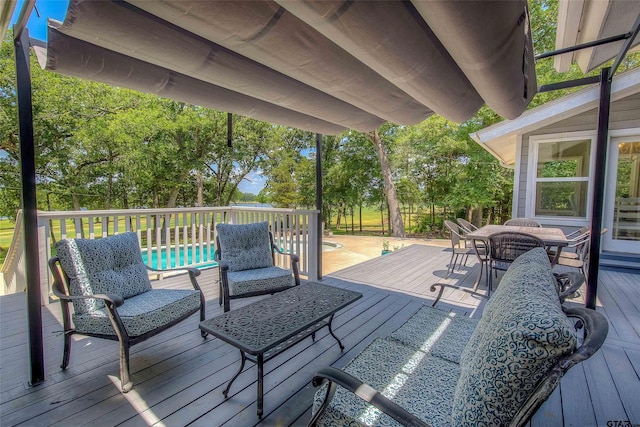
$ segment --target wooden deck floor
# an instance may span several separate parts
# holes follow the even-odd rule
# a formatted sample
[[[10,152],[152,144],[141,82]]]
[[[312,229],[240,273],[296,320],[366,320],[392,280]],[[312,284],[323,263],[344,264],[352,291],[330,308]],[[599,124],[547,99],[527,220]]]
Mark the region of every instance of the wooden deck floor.
[[[313,391],[310,380],[315,371],[327,365],[342,366],[376,337],[385,335],[399,326],[424,304],[432,302],[431,284],[440,281],[470,286],[476,278],[478,266],[472,262],[445,280],[450,253],[442,248],[413,245],[389,255],[347,268],[324,278],[324,283],[360,291],[365,297],[336,314],[333,328],[346,347],[343,354],[325,329],[319,332],[314,343],[308,339],[268,362],[265,367],[265,416],[261,422],[256,416],[256,367],[251,363],[234,383],[228,401],[223,399],[222,390],[239,364],[239,352],[217,339],[199,337],[196,316],[147,341],[132,347],[131,370],[135,388],[129,394],[120,394],[117,385],[118,365],[117,344],[109,341],[79,337],[73,342],[70,365],[64,372],[59,367],[62,355],[61,321],[58,304],[43,307],[45,356],[47,380],[37,387],[29,387],[26,309],[24,294],[0,297],[0,426],[80,425],[253,426],[305,425],[309,417]],[[589,360],[569,371],[556,391],[531,421],[531,426],[606,426],[608,421],[624,421],[640,425],[640,275],[601,271],[599,310],[608,317],[611,326],[608,339],[602,350]],[[484,300],[453,290],[439,306],[477,317]],[[202,274],[200,282],[207,298],[207,318],[221,312],[217,302],[216,269]],[[252,302],[246,299],[232,302],[232,307]],[[167,279],[163,283],[169,286],[174,279]]]

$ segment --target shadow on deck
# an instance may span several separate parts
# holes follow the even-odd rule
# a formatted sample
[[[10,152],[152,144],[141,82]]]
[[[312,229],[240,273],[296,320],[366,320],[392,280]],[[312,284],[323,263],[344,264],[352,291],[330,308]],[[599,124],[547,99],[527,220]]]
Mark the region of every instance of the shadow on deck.
[[[479,273],[475,259],[446,279],[450,251],[439,247],[414,245],[331,274],[324,279],[324,283],[363,292],[363,298],[338,313],[334,319],[334,330],[347,348],[341,353],[335,340],[323,329],[317,334],[315,343],[309,338],[265,364],[265,416],[261,422],[256,416],[256,367],[250,363],[233,385],[229,398],[224,400],[222,390],[237,368],[240,359],[238,350],[217,339],[200,337],[196,315],[177,326],[132,348],[131,369],[135,390],[124,395],[118,391],[118,343],[84,337],[74,337],[69,368],[61,372],[62,345],[60,309],[56,303],[43,308],[45,357],[47,380],[37,387],[28,387],[29,371],[25,298],[23,294],[0,297],[0,425],[167,425],[247,426],[306,425],[314,391],[310,381],[316,370],[328,365],[342,367],[375,338],[389,333],[403,323],[424,304],[431,304],[435,295],[428,290],[431,284],[441,281],[471,287]],[[628,421],[633,424],[640,424],[640,408],[637,404],[640,388],[640,275],[601,271],[598,309],[609,318],[611,328],[607,342],[599,353],[570,371],[563,379],[561,385],[533,418],[531,425],[575,426],[606,425],[608,421]],[[477,317],[481,314],[484,299],[451,290],[447,292],[438,307]],[[218,303],[217,270],[204,271],[199,279],[207,300],[207,318],[221,313]],[[256,299],[232,301],[232,307],[250,303]],[[176,279],[164,280],[167,285]]]

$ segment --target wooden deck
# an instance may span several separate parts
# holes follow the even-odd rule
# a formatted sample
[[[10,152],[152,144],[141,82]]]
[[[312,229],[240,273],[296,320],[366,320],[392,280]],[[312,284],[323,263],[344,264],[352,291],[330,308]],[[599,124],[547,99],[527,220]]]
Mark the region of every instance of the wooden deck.
[[[365,297],[336,314],[333,328],[346,347],[343,354],[325,329],[319,332],[314,343],[309,338],[265,364],[265,416],[261,422],[256,416],[256,367],[251,363],[234,383],[228,401],[223,399],[222,390],[238,366],[240,357],[236,349],[216,339],[202,339],[197,328],[196,316],[147,341],[132,347],[131,370],[135,388],[126,395],[118,391],[118,343],[78,336],[73,343],[69,368],[62,372],[59,367],[62,356],[61,320],[58,303],[43,307],[45,357],[47,380],[36,388],[28,385],[29,371],[25,298],[23,294],[0,297],[0,426],[80,425],[253,426],[305,425],[309,417],[313,391],[310,381],[315,371],[327,365],[342,366],[376,337],[387,334],[399,326],[423,304],[429,304],[433,298],[428,286],[441,280],[470,287],[477,274],[477,266],[471,259],[468,265],[445,279],[450,252],[444,248],[413,245],[388,255],[344,269],[325,278],[324,283],[360,291]],[[606,426],[608,421],[624,421],[640,425],[640,275],[600,271],[599,309],[610,321],[610,332],[606,344],[593,358],[569,371],[556,391],[531,421],[531,426]],[[439,306],[477,317],[485,300],[452,290]],[[221,313],[217,298],[217,270],[207,270],[200,280],[208,302],[207,318]],[[232,301],[232,308],[252,301],[247,299]],[[162,282],[169,286],[176,278]]]

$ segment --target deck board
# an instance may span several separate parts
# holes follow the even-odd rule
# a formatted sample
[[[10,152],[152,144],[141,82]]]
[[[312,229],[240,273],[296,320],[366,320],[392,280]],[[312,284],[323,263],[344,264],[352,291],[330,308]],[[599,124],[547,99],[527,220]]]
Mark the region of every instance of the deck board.
[[[116,342],[75,336],[69,368],[62,372],[59,367],[62,355],[61,317],[58,303],[43,307],[43,330],[47,381],[36,387],[28,386],[26,304],[24,294],[0,297],[0,425],[112,425],[135,426],[162,425],[242,426],[305,425],[309,418],[314,389],[309,383],[315,371],[327,365],[342,367],[377,337],[387,335],[403,323],[424,304],[430,304],[436,295],[429,289],[433,283],[449,283],[471,288],[477,278],[479,266],[474,258],[446,275],[451,253],[448,248],[412,245],[384,256],[349,267],[325,277],[324,283],[362,292],[364,297],[336,314],[333,328],[346,347],[343,353],[326,330],[318,331],[315,343],[309,337],[265,364],[265,417],[260,421],[256,416],[256,367],[250,362],[232,386],[229,399],[223,399],[222,391],[239,365],[239,352],[234,347],[211,337],[203,340],[197,328],[197,315],[150,339],[131,348],[131,370],[135,388],[125,396],[118,391],[118,346]],[[636,403],[640,390],[640,275],[600,271],[598,308],[610,321],[611,331],[603,349],[588,361],[570,370],[559,387],[535,415],[529,425],[603,425],[614,419],[640,424],[640,409]],[[486,299],[448,288],[438,307],[472,317],[480,317]],[[222,312],[218,302],[217,270],[204,270],[199,279],[207,300],[207,318]],[[171,277],[157,283],[162,287],[187,286],[182,277]],[[248,304],[262,297],[231,301],[233,308]],[[486,292],[484,277],[479,292]],[[582,304],[584,299],[576,299],[569,304]]]

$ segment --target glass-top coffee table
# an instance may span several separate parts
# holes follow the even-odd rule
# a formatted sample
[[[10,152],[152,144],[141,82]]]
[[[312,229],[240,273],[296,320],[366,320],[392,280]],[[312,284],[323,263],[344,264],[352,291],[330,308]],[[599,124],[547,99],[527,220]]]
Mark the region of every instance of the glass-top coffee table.
[[[256,363],[258,371],[257,388],[257,415],[262,418],[263,408],[263,369],[264,363],[290,347],[310,336],[315,340],[315,332],[326,326],[331,334],[337,341],[342,352],[345,348],[333,331],[331,326],[334,314],[338,311],[362,297],[361,293],[312,282],[309,282],[275,294],[267,298],[201,322],[200,329],[217,337],[239,349],[241,354],[241,364],[237,372],[229,382],[223,393],[226,398],[232,384],[242,371],[247,360]]]

